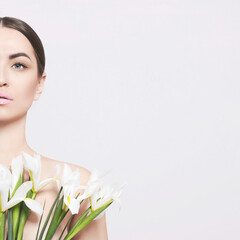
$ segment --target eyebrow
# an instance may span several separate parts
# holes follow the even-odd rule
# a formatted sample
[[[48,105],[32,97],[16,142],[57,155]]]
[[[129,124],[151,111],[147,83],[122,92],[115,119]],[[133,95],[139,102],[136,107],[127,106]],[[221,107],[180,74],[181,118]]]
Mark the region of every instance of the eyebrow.
[[[18,57],[22,57],[21,56],[29,58],[31,61],[31,59],[26,53],[20,52],[18,53],[14,53],[16,54],[9,55],[9,59],[13,59]]]

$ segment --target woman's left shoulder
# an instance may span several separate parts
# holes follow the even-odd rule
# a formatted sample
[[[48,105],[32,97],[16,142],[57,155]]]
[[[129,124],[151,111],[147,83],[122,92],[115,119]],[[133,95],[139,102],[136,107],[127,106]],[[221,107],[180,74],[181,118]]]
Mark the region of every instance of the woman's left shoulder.
[[[43,171],[45,167],[46,171],[48,169],[55,169],[56,164],[57,165],[60,165],[60,168],[63,169],[64,164],[67,164],[72,170],[73,171],[78,170],[80,173],[80,178],[82,183],[87,183],[87,182],[89,178],[91,173],[88,169],[83,167],[76,164],[71,163],[67,162],[59,161],[42,155],[41,156],[42,163],[43,167]]]

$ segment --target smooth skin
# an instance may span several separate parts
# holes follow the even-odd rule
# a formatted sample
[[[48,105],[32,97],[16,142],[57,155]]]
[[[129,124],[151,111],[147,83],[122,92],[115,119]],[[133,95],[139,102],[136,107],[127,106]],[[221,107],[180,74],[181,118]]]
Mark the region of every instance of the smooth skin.
[[[25,135],[25,130],[27,113],[33,102],[40,98],[46,78],[45,71],[40,77],[38,73],[37,62],[33,47],[25,36],[16,30],[4,27],[0,27],[0,92],[7,92],[14,100],[6,105],[0,105],[0,163],[8,167],[10,166],[13,157],[15,157],[23,151],[33,156],[36,152],[27,143]],[[85,240],[108,240],[105,216],[100,219],[92,222],[76,236],[72,239]],[[48,211],[58,192],[57,187],[55,183],[51,183],[45,188],[39,192],[36,198],[42,205],[47,199],[43,219],[45,219]],[[25,226],[23,240],[32,240],[34,235],[36,234],[38,222],[40,217],[32,211]],[[46,157],[41,155],[42,165],[42,180],[54,176],[54,168],[57,163],[63,168],[64,163]],[[89,178],[90,172],[86,169],[76,165],[67,163],[73,170],[79,169],[80,172],[81,184],[86,185]],[[61,225],[59,230],[53,239],[57,239],[71,214],[68,214],[65,221]],[[89,204],[88,200],[84,201],[80,208],[79,215],[87,208]],[[25,53],[28,57],[20,56],[10,59],[10,56],[17,53]],[[75,215],[71,223],[71,227],[79,216]],[[25,179],[29,178],[26,173]]]

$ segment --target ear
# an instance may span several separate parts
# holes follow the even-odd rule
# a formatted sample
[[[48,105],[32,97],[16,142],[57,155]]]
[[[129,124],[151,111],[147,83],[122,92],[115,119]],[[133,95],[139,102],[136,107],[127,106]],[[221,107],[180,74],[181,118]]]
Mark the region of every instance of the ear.
[[[41,77],[40,76],[39,82],[36,88],[36,91],[34,97],[34,101],[37,101],[39,99],[42,92],[46,77],[46,73],[44,72]]]

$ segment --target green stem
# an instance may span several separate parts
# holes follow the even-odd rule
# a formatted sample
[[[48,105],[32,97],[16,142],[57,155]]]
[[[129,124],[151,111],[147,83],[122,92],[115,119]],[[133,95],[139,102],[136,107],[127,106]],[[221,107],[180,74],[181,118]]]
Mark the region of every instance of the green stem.
[[[73,233],[76,228],[82,223],[84,219],[87,215],[89,212],[91,208],[90,206],[79,218],[74,225],[69,231],[65,238]]]
[[[59,199],[61,191],[62,191],[63,187],[61,187],[57,196],[53,204],[52,205],[50,210],[48,214],[44,224],[40,233],[38,240],[42,240],[44,232],[45,232],[48,222],[51,216],[53,210]],[[56,212],[56,207],[55,210]]]
[[[65,212],[66,211],[62,210],[63,201],[64,197],[62,197],[55,209],[51,222],[48,228],[47,234],[46,235],[45,240],[50,240],[53,233],[56,227],[61,220],[61,217],[64,216]]]
[[[21,210],[21,211],[19,223],[19,227],[17,235],[17,240],[22,240],[23,232],[25,224],[30,213],[30,209],[27,207],[25,203],[24,202]],[[31,191],[31,192],[28,197],[32,197],[30,198],[34,199],[36,198],[36,194],[38,193],[34,192]]]
[[[5,220],[6,216],[5,212],[0,212],[0,240],[4,240],[5,236]]]
[[[19,218],[21,206],[21,203],[20,203],[16,205],[12,208],[12,217],[13,233],[13,239],[15,240],[16,238],[16,236],[18,228]],[[19,178],[11,195],[10,200],[13,197],[16,191],[24,181],[24,174],[20,174]]]
[[[7,239],[10,240],[14,240],[13,237],[13,213],[11,208],[9,209],[8,210],[8,224]]]
[[[68,213],[69,209],[66,211],[64,211],[64,215],[63,215],[58,223],[55,228],[50,237],[50,240],[52,239],[55,233],[62,221],[66,215]]]
[[[65,218],[66,212],[67,211],[62,210],[59,218],[59,222],[62,218],[63,219],[64,216]]]
[[[70,222],[71,222],[73,217],[75,216],[73,215],[72,214],[68,221],[63,230],[58,240],[61,240],[62,236],[63,236],[64,232],[68,226]]]
[[[40,221],[39,222],[36,236],[35,240],[38,240],[38,236],[41,224],[43,215],[43,213],[42,214],[40,218]],[[44,212],[46,201],[45,199],[43,207],[43,211]]]
[[[17,204],[17,205],[13,207],[13,213],[12,211],[13,217],[13,232],[14,240],[16,239],[16,237],[18,229],[19,222],[20,216],[21,204],[23,203],[21,203]]]
[[[110,201],[100,208],[92,212],[79,224],[77,221],[74,226],[73,225],[74,230],[71,229],[67,235],[64,239],[65,240],[69,240],[71,239],[79,232],[85,227],[95,218],[109,206],[113,201]],[[82,217],[81,215],[80,219]]]

